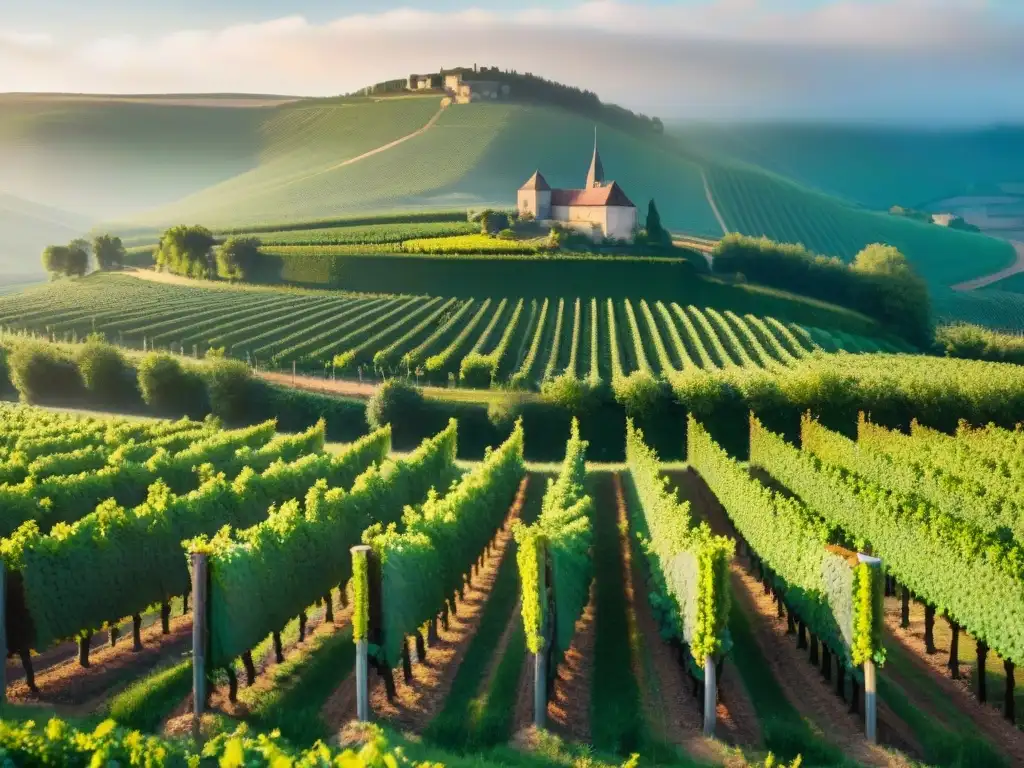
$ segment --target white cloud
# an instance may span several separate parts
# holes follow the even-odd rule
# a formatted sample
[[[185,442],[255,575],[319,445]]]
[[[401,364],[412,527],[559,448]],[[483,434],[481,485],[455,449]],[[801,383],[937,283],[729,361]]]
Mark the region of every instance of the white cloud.
[[[1024,100],[1009,97],[1024,90],[1024,28],[995,15],[984,0],[838,0],[810,10],[783,9],[768,0],[717,0],[684,6],[591,0],[556,10],[539,5],[505,13],[470,8],[450,13],[405,9],[354,15],[317,25],[298,15],[217,29],[178,30],[153,38],[122,35],[90,40],[52,40],[49,36],[0,31],[0,90],[48,90],[105,92],[202,91],[277,92],[316,95],[344,93],[378,80],[460,64],[488,64],[540,74],[597,91],[604,98],[665,116],[724,117],[829,117],[973,119],[1024,119]]]

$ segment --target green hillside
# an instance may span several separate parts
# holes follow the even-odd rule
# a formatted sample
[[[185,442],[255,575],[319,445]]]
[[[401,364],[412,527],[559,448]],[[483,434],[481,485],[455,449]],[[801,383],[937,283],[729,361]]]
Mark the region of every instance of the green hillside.
[[[108,218],[166,203],[247,170],[256,163],[262,146],[261,127],[274,108],[241,108],[224,106],[232,101],[211,99],[173,100],[74,99],[58,96],[9,95],[0,95],[0,190],[97,219]]]
[[[907,207],[924,207],[927,203],[954,196],[998,193],[1002,184],[1024,181],[1024,126],[961,130],[935,130],[912,128],[802,124],[753,124],[675,127],[672,132],[706,154],[744,160],[815,189],[876,210],[885,210],[897,204]]]
[[[42,274],[38,253],[49,243],[67,241],[83,233],[89,224],[85,219],[63,211],[34,203],[0,192],[0,273],[13,274]]]
[[[438,109],[436,96],[341,105],[284,107],[262,130],[267,141],[258,168],[173,204],[133,218],[132,223],[167,223],[190,219],[218,226],[323,217],[346,211],[514,204],[516,188],[538,167],[554,186],[580,186],[585,175],[593,139],[594,122],[558,108],[507,104],[485,104],[447,108],[428,130],[390,149],[341,167],[342,161],[422,128]],[[704,196],[698,167],[677,155],[618,129],[601,126],[598,133],[606,170],[642,207],[651,196],[660,201],[665,225],[702,234],[714,234],[719,230]]]
[[[242,228],[395,210],[452,209],[513,204],[516,188],[538,167],[554,186],[579,186],[585,173],[595,126],[592,119],[558,107],[508,103],[457,105],[442,111],[437,96],[241,101],[237,97],[144,99],[0,96],[0,191],[84,215],[79,221],[107,221],[119,231],[148,230],[184,222]],[[889,131],[722,127],[720,132],[690,128],[664,138],[600,124],[597,128],[606,174],[620,183],[643,213],[647,200],[656,199],[666,228],[712,238],[723,230],[706,198],[702,170],[727,229],[806,245],[815,251],[849,259],[866,244],[883,240],[904,250],[935,290],[996,271],[1014,260],[1010,245],[988,237],[936,227],[870,210],[894,199],[917,205],[924,198],[993,187],[1001,176],[1017,178],[1019,131],[1009,129],[966,136]],[[68,239],[66,229],[29,225],[0,206],[7,228],[16,234],[6,246],[6,261],[31,263],[45,243]],[[948,296],[939,302],[952,311],[968,303]]]
[[[1014,262],[1015,254],[1010,243],[982,235],[949,229],[848,205],[837,199],[811,190],[775,174],[738,162],[718,162],[708,167],[709,184],[718,209],[730,230],[753,236],[763,235],[778,241],[801,243],[816,252],[850,260],[867,244],[883,241],[902,250],[933,287],[946,287],[971,278],[995,272]]]

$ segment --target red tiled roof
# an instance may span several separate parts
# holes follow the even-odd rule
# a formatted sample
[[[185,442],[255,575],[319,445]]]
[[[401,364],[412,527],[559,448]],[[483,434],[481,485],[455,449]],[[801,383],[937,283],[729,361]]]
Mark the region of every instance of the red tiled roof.
[[[552,206],[600,206],[623,207],[635,207],[616,182],[612,182],[605,186],[586,189],[553,189],[551,200]]]
[[[539,171],[536,171],[530,178],[520,189],[527,190],[550,190],[551,188],[545,179]]]

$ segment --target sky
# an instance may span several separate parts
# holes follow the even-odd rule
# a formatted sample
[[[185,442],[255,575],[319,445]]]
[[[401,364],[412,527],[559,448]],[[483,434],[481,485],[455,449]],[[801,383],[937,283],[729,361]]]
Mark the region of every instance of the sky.
[[[0,90],[109,93],[200,92],[276,93],[313,96],[346,93],[376,81],[475,63],[528,72],[596,91],[603,99],[670,120],[844,120],[943,125],[1024,121],[1024,0],[435,0],[428,2],[325,0],[176,0],[172,3],[144,3],[137,0],[30,0],[0,0],[0,40]]]

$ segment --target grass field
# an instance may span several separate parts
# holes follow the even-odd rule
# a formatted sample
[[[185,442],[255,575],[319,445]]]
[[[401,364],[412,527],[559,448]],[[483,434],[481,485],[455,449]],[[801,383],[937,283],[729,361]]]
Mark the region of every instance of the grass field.
[[[171,202],[181,196],[239,174],[257,163],[262,151],[261,124],[275,111],[271,108],[239,109],[222,106],[197,106],[178,103],[131,102],[112,99],[80,100],[10,94],[0,96],[0,187],[24,198],[78,213],[94,221]]]
[[[0,272],[19,274],[43,273],[37,256],[48,243],[67,241],[82,233],[88,224],[86,219],[67,212],[29,202],[18,197],[0,192],[0,230],[3,234],[3,241],[0,245]]]
[[[987,292],[1007,292],[1017,294],[1024,294],[1024,273],[1018,273],[986,286],[980,290]]]
[[[980,290],[965,292],[958,292],[950,290],[938,290],[933,293],[933,309],[937,320],[944,322],[968,322],[1002,330],[1019,332],[1024,329],[1024,297],[1019,293],[1006,290],[999,290],[995,285]],[[1000,285],[1006,281],[1000,281]]]
[[[737,124],[708,127],[677,126],[671,131],[696,149],[709,154],[742,160],[786,177],[817,190],[875,210],[886,210],[894,205],[917,208],[926,207],[929,202],[965,194],[981,195],[999,193],[1001,184],[1024,179],[1024,129],[1018,126],[942,131],[919,128],[799,124]]]

